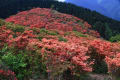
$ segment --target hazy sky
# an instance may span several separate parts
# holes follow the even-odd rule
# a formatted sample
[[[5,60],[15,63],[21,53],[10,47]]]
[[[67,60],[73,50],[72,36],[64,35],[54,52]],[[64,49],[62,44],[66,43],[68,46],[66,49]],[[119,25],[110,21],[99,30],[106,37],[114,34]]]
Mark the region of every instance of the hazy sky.
[[[102,1],[103,0],[98,0],[98,3],[101,3]]]
[[[64,2],[66,0],[58,0],[56,1]]]

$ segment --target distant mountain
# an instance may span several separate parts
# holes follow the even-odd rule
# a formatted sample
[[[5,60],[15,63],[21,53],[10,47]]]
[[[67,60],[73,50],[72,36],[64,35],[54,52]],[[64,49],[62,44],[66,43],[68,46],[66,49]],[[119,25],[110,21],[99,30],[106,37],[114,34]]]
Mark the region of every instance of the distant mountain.
[[[99,12],[104,15],[112,18],[118,20],[120,20],[120,5],[119,7],[120,3],[120,0],[91,0],[93,1],[89,0],[66,0],[66,2],[69,2],[77,5],[80,6],[91,9],[91,10],[95,10],[95,11]]]

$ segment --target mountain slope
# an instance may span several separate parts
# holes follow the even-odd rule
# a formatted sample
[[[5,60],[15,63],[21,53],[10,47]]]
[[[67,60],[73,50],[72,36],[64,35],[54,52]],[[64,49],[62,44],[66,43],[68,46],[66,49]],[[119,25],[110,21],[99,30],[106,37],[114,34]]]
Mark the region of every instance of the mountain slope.
[[[105,38],[107,37],[104,35],[106,35],[105,31],[106,33],[106,25],[111,29],[112,35],[113,36],[114,36],[119,33],[120,33],[120,22],[107,17],[100,14],[94,11],[92,11],[88,9],[76,6],[76,5],[71,4],[67,3],[63,3],[52,0],[16,0],[8,1],[10,0],[5,0],[5,3],[4,0],[1,1],[1,2],[3,1],[3,3],[0,8],[1,12],[0,13],[0,17],[5,19],[6,18],[10,16],[15,14],[24,10],[28,10],[33,8],[35,7],[46,8],[50,8],[52,7],[53,9],[63,13],[65,13],[73,15],[82,19],[85,21],[86,21],[93,26],[94,26],[98,27],[94,29],[98,31],[99,31],[100,35],[104,38],[107,39],[109,38]],[[100,26],[100,29],[103,28],[102,31],[100,30],[99,29]],[[95,0],[95,3],[91,3],[95,5],[96,2]],[[92,6],[95,8],[98,6]],[[104,11],[104,8],[102,8],[102,11]],[[77,1],[79,0],[75,0]]]
[[[120,60],[120,43],[112,43],[99,38],[94,37],[94,35],[98,37],[97,33],[93,30],[91,30],[91,26],[86,22],[78,18],[71,15],[64,14],[50,9],[42,8],[35,8],[30,10],[21,12],[6,19],[7,22],[3,21],[5,20],[0,20],[0,74],[0,79],[4,79],[7,80],[12,79],[17,80],[31,80],[29,79],[37,80],[41,79],[42,80],[79,80],[83,79],[88,80],[92,78],[88,75],[93,72],[100,73],[107,73],[108,71],[117,78],[119,74],[118,71],[119,73],[120,64],[119,66]]]
[[[25,26],[30,26],[31,28],[34,27],[42,28],[51,29],[58,29],[64,31],[74,31],[72,30],[78,31],[85,34],[93,35],[97,37],[99,37],[99,35],[96,31],[92,30],[91,29],[91,25],[81,19],[78,18],[71,15],[60,13],[54,10],[43,8],[36,8],[28,11],[24,11],[17,14],[6,19],[6,21],[16,23],[14,24],[19,24]]]

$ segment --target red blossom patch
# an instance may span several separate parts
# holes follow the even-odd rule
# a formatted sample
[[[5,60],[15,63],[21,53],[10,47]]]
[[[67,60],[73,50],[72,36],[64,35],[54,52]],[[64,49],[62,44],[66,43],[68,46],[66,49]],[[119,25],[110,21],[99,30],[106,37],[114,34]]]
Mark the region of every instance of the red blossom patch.
[[[91,26],[91,25],[81,19],[78,18],[71,15],[60,13],[56,11],[50,9],[42,8],[34,8],[36,9],[32,9],[28,11],[24,11],[19,13],[14,16],[12,16],[6,19],[7,22],[13,22],[13,23],[22,25],[31,27],[32,28],[36,27],[37,28],[55,29],[61,30],[64,31],[70,31],[75,30],[86,34],[86,33],[90,35],[97,36],[95,37],[100,37],[99,33],[93,30],[90,30]]]
[[[9,78],[9,80],[17,80],[17,79],[14,72],[13,72],[9,70],[5,71],[5,70],[0,69],[0,76],[5,78]]]

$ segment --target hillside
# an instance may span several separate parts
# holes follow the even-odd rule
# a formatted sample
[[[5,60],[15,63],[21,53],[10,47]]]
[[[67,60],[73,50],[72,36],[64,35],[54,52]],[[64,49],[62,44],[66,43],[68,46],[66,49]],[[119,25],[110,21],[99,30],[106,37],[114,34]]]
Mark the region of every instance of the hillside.
[[[0,17],[5,19],[6,18],[12,15],[16,15],[15,14],[22,11],[31,9],[36,7],[45,8],[53,8],[53,9],[63,13],[65,13],[73,15],[82,19],[85,21],[86,21],[93,26],[95,27],[93,29],[97,30],[103,38],[108,40],[113,36],[115,36],[120,33],[120,22],[107,17],[100,14],[94,11],[92,11],[88,9],[84,8],[68,3],[63,3],[52,0],[10,0],[12,1],[6,0],[1,0],[0,3],[1,3],[0,8]],[[108,27],[109,29],[111,31],[108,31]],[[108,37],[107,34],[110,34]],[[116,15],[118,15],[117,13]]]
[[[7,22],[11,22],[17,24],[25,26],[28,26],[32,28],[36,27],[37,28],[53,29],[63,30],[61,31],[78,31],[82,33],[92,35],[97,37],[101,37],[98,35],[100,34],[95,31],[90,28],[92,28],[90,24],[89,25],[86,21],[82,21],[84,20],[78,18],[71,15],[60,13],[54,10],[43,8],[36,8],[31,10],[21,12],[17,14],[6,19]]]
[[[17,80],[31,80],[29,79],[37,80],[41,79],[42,80],[89,80],[87,79],[95,80],[95,78],[93,79],[88,75],[91,74],[96,73],[98,74],[102,73],[107,74],[107,71],[108,72],[114,76],[112,79],[117,78],[119,80],[120,56],[120,43],[112,43],[99,38],[96,38],[100,36],[99,35],[96,31],[92,30],[91,31],[91,26],[86,22],[78,18],[71,15],[63,14],[51,9],[41,8],[35,8],[30,10],[21,12],[6,19],[6,23],[4,20],[0,20],[0,79],[10,80],[8,79]]]

